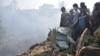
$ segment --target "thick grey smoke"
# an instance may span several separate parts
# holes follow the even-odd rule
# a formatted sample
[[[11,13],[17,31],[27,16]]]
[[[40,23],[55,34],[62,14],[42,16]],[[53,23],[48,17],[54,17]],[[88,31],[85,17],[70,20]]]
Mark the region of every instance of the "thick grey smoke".
[[[39,10],[31,9],[33,10],[16,10],[9,5],[9,6],[4,7],[0,8],[0,56],[15,56],[17,54],[25,51],[29,49],[28,48],[32,45],[36,43],[39,43],[45,40],[47,37],[49,30],[50,27],[51,29],[59,26],[60,18],[60,13],[59,9],[53,7],[53,5],[44,4],[44,5],[39,8]]]

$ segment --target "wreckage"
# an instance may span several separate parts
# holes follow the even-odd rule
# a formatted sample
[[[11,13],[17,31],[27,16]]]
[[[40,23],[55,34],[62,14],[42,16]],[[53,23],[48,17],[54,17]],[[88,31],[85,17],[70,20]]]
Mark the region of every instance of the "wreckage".
[[[30,50],[26,52],[18,55],[16,56],[100,56],[100,2],[99,2],[95,3],[95,4],[92,17],[91,18],[93,25],[92,27],[95,27],[96,24],[96,26],[95,30],[92,37],[89,33],[89,29],[88,28],[84,29],[84,30],[77,42],[74,41],[70,35],[72,34],[70,33],[72,30],[72,29],[65,27],[67,28],[61,27],[60,27],[53,29],[49,32],[47,40],[42,43],[34,45],[29,49]],[[55,51],[59,51],[59,47],[63,48],[61,49],[63,50],[60,50],[62,52],[57,52]],[[65,50],[66,48],[67,50],[67,51]],[[66,39],[67,36],[67,41]],[[57,44],[58,46],[55,45]],[[70,46],[69,44],[70,42]]]

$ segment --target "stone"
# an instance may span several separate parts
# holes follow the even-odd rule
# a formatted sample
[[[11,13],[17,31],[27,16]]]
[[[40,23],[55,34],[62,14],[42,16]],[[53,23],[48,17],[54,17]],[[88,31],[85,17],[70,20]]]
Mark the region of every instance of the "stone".
[[[100,27],[94,32],[94,36],[99,38],[100,40]]]

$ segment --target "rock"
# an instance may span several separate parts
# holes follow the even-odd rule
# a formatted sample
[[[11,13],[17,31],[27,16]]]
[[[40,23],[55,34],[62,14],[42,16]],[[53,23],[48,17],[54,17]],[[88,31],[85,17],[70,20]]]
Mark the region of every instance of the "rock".
[[[54,33],[53,35],[54,31],[50,31],[50,35],[48,36],[47,40],[43,41],[42,43],[36,44],[31,46],[28,51],[18,55],[16,56],[53,56],[54,55],[53,52],[52,43],[53,45],[52,41],[54,40],[53,36],[54,38]],[[66,56],[67,56],[67,53],[65,53]],[[58,56],[60,55],[59,53]],[[63,55],[64,55],[65,54],[63,54]]]
[[[100,48],[90,47],[91,46],[87,47],[83,47],[81,51],[80,52],[80,56],[100,56]]]
[[[94,32],[94,36],[99,37],[100,40],[100,27]]]
[[[30,49],[28,51],[21,54],[15,56],[47,56],[51,54],[51,49],[50,45],[51,45],[50,41],[47,41],[47,40],[39,44],[36,44],[30,47]]]

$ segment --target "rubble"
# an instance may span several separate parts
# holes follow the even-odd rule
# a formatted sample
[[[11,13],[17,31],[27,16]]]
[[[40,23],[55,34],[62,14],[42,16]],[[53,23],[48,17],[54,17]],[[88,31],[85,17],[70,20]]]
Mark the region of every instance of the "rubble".
[[[95,36],[100,38],[100,27],[94,32],[94,36]]]

